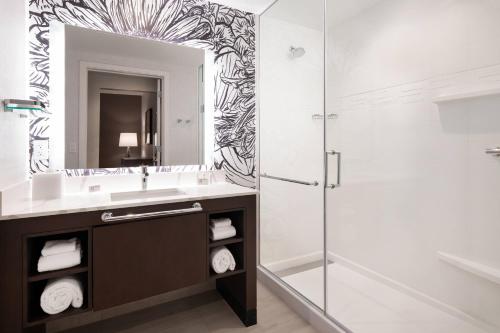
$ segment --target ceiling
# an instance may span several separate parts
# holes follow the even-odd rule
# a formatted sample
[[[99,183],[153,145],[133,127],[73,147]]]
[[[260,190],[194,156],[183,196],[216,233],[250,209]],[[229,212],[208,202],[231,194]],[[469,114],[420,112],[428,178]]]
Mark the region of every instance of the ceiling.
[[[257,14],[260,14],[275,1],[273,0],[211,0],[211,2],[222,4],[230,7],[249,12]]]

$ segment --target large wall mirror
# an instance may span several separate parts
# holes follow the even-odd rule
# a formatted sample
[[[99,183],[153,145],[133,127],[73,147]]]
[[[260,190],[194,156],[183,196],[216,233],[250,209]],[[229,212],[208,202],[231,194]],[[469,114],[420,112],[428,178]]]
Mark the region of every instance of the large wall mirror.
[[[51,70],[50,97],[53,110],[65,110],[52,118],[52,141],[50,161],[51,169],[92,169],[134,167],[142,165],[161,166],[211,164],[214,139],[205,135],[207,126],[213,126],[213,104],[207,101],[213,99],[214,89],[212,81],[204,78],[213,76],[214,54],[202,49],[77,27],[56,22],[50,25],[50,66]]]
[[[246,186],[255,186],[256,109],[255,92],[255,15],[205,0],[102,1],[38,0],[29,2],[28,31],[29,97],[44,103],[47,108],[30,112],[28,165],[30,173],[64,169],[69,176],[88,174],[135,173],[141,168],[110,169],[109,166],[156,164],[161,171],[209,168],[223,169],[231,182]],[[120,119],[114,118],[120,112]]]

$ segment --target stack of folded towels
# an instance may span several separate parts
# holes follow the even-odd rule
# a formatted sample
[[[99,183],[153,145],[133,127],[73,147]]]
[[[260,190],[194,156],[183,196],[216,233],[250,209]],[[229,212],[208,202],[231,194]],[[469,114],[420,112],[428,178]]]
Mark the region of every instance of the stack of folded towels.
[[[78,308],[82,307],[83,303],[83,290],[82,285],[78,279],[74,277],[66,277],[64,278],[56,279],[48,282],[40,298],[40,306],[44,312],[50,315],[54,315],[63,312],[71,306]]]
[[[215,273],[220,274],[227,272],[229,270],[234,271],[236,267],[236,263],[234,258],[231,252],[225,247],[221,246],[212,250],[210,257],[211,266]]]
[[[47,241],[42,249],[40,259],[39,257],[37,268],[38,272],[44,272],[68,268],[78,266],[81,262],[82,256],[81,245],[79,239],[75,238],[67,240],[61,240]]]
[[[210,219],[210,240],[215,241],[230,238],[236,236],[236,230],[232,223],[231,219],[227,218],[219,218],[215,219]]]

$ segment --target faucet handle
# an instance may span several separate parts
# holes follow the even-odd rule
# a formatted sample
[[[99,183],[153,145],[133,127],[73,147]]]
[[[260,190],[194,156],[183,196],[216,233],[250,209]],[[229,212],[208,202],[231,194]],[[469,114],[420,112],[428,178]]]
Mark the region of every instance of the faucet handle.
[[[149,176],[148,170],[148,166],[146,165],[141,165],[141,170],[143,175],[144,174],[145,176]]]

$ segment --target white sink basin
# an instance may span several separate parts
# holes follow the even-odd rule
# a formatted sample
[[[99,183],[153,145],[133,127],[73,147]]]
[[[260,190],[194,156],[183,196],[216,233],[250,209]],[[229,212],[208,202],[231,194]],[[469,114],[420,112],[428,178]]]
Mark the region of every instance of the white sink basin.
[[[111,193],[111,200],[114,201],[132,200],[137,199],[147,199],[151,198],[164,197],[180,195],[185,194],[185,193],[176,188],[172,188],[170,189],[148,190],[144,191],[140,191],[120,192]]]

